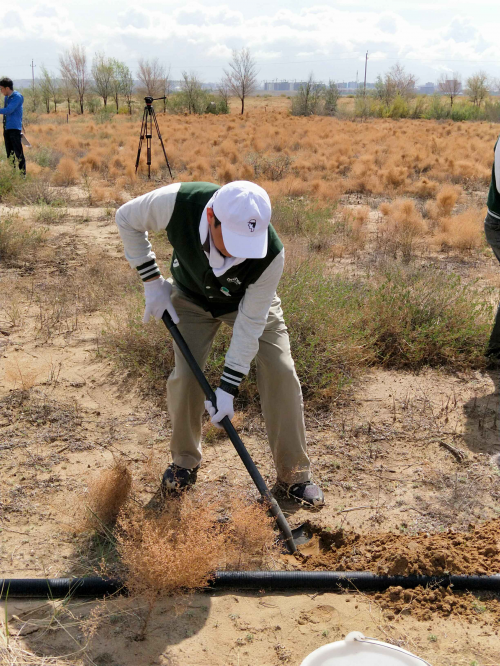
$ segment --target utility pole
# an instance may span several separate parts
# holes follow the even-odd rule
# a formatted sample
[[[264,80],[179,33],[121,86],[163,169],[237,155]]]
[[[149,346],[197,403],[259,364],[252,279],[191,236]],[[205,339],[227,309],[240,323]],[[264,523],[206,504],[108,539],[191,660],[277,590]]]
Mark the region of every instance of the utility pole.
[[[365,63],[364,82],[364,96],[366,96],[366,88],[367,70],[367,65],[368,55],[368,51],[366,52]]]
[[[34,69],[36,67],[32,58],[31,69],[32,67],[32,86],[33,106],[33,111],[36,111],[35,89]]]

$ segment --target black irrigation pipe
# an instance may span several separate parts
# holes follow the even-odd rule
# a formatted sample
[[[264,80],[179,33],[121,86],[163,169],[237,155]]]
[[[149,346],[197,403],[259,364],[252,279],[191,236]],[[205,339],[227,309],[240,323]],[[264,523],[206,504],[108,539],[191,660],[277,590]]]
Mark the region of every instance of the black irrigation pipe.
[[[367,591],[382,591],[394,585],[409,589],[419,586],[427,587],[450,586],[455,590],[467,591],[478,590],[491,591],[500,593],[500,574],[486,575],[401,576],[381,576],[368,572],[292,571],[222,571],[216,573],[206,591],[227,589],[248,590],[284,590],[289,591],[306,589],[321,592],[332,592],[344,589]],[[0,579],[0,600],[14,597],[59,599],[69,597],[101,597],[117,593],[127,594],[123,583],[117,579],[94,577],[80,578],[32,579]]]

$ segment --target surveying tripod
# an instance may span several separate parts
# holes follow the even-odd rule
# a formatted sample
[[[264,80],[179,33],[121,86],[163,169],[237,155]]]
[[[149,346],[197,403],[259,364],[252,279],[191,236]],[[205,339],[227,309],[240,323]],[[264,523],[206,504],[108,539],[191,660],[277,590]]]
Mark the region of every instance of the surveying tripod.
[[[145,137],[146,141],[148,174],[148,179],[151,179],[151,166],[152,144],[153,122],[156,129],[157,135],[161,144],[168,169],[171,178],[173,178],[169,163],[160,131],[153,105],[153,101],[166,99],[166,97],[154,98],[150,96],[145,96],[145,105],[142,122],[138,149],[135,167],[136,174],[139,164],[142,144]]]

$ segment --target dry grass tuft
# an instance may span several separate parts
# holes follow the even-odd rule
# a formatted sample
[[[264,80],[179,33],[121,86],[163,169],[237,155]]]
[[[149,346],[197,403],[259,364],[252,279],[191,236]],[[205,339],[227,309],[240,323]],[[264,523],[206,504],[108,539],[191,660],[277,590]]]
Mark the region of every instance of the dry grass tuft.
[[[279,551],[274,530],[275,519],[269,516],[265,505],[239,499],[232,500],[225,539],[226,557],[226,569],[243,570],[257,569],[267,565],[269,561],[278,556]]]
[[[112,467],[101,472],[99,476],[88,484],[88,497],[86,503],[85,528],[94,530],[98,532],[105,531],[114,525],[122,509],[128,500],[132,486],[132,476],[123,462],[115,460]]]
[[[77,180],[79,175],[78,167],[74,160],[68,157],[63,157],[59,163],[53,179],[54,184],[59,186],[70,185],[74,184]]]
[[[485,215],[485,211],[477,208],[471,208],[453,217],[446,217],[440,221],[440,231],[435,238],[437,245],[444,249],[451,248],[466,253],[484,246],[485,242],[483,223]]]
[[[460,189],[451,185],[444,185],[439,191],[436,197],[436,202],[440,215],[445,216],[449,216],[457,202],[461,192]]]
[[[379,210],[386,220],[386,224],[383,230],[383,240],[394,253],[401,251],[404,260],[408,260],[413,252],[417,239],[421,238],[427,231],[427,226],[419,211],[416,209],[414,201],[407,199],[398,199],[390,204],[385,203],[380,206]]]

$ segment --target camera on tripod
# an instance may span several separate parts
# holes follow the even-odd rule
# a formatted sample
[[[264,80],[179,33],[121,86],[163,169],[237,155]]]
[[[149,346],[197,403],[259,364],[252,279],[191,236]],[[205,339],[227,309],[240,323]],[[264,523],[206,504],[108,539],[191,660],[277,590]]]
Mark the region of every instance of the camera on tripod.
[[[161,144],[170,176],[173,179],[171,170],[160,131],[153,105],[154,101],[167,99],[166,97],[154,98],[151,96],[144,97],[145,105],[142,122],[138,150],[135,167],[135,171],[137,174],[143,140],[146,139],[148,178],[151,179],[151,166],[152,144],[153,123],[154,123],[158,138]]]

